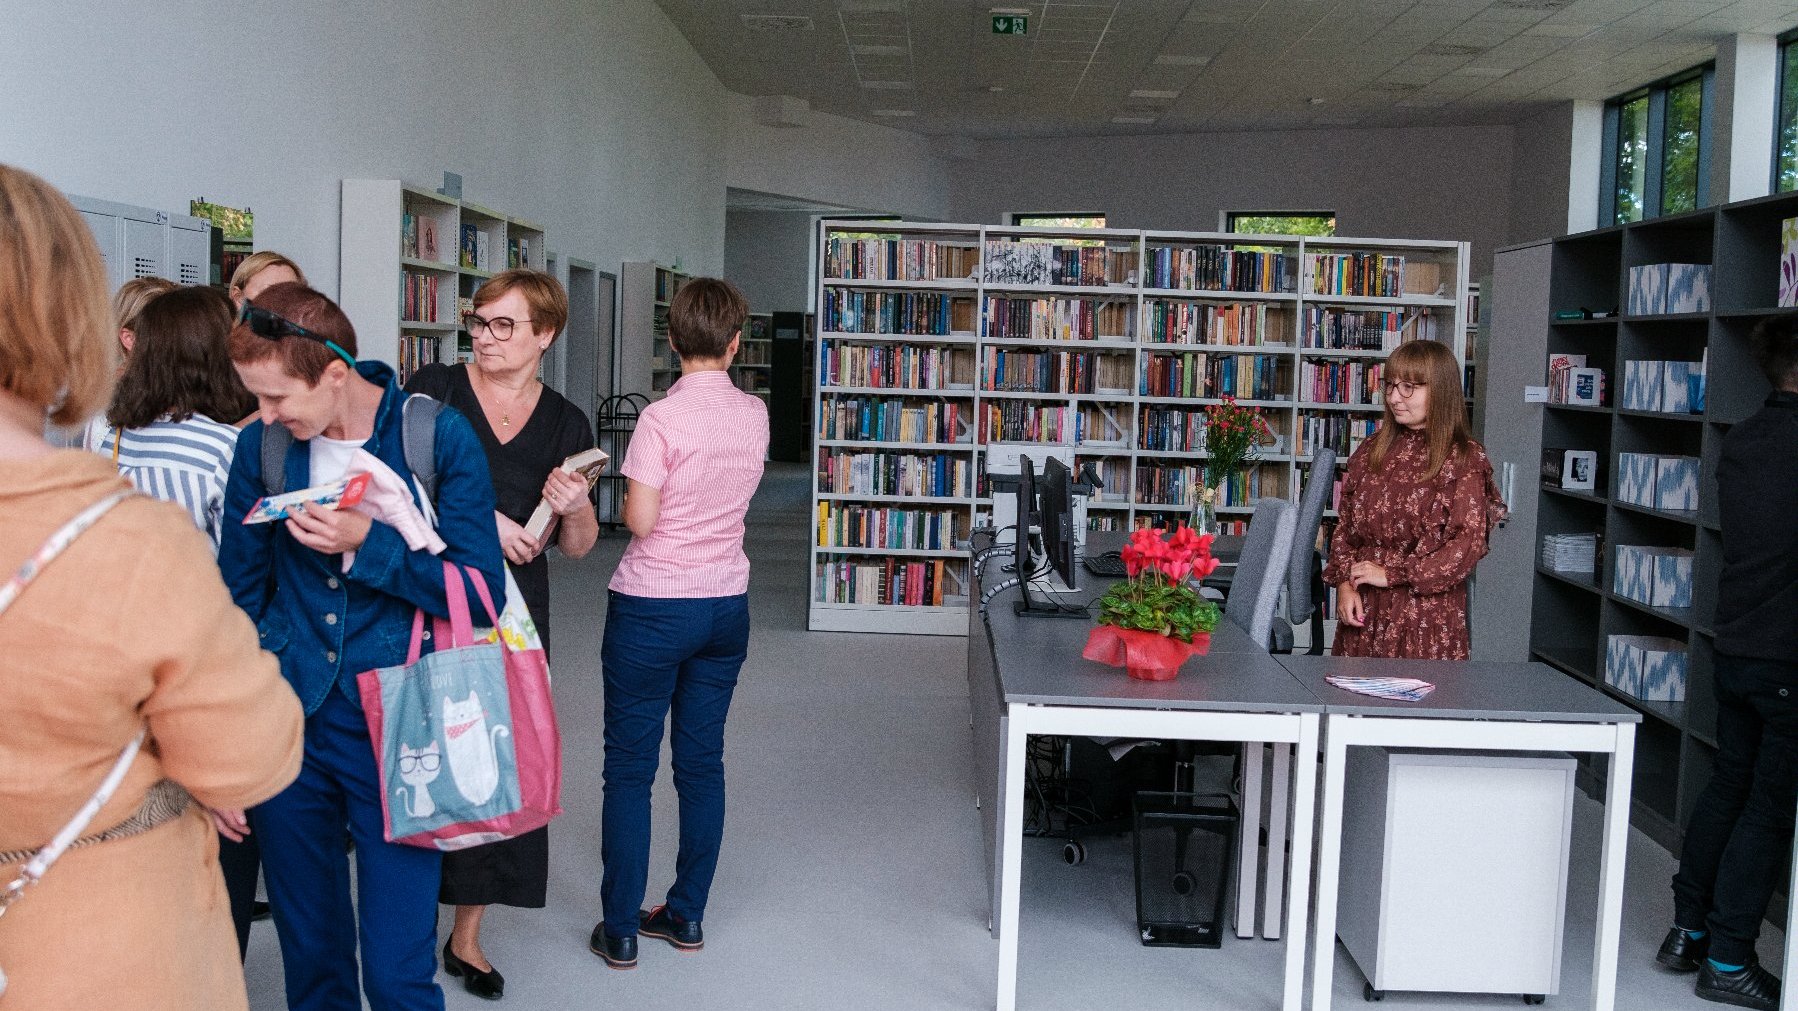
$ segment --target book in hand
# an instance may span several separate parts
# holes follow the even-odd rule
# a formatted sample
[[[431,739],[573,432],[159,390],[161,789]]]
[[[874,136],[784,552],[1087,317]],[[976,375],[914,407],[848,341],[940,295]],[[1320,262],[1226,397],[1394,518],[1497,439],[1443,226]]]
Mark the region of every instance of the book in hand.
[[[561,470],[584,478],[591,489],[610,458],[608,453],[596,447],[567,457],[560,466]],[[547,500],[541,500],[525,525],[525,532],[534,539],[541,539],[549,529],[555,518],[554,510]]]
[[[337,510],[352,507],[361,501],[370,480],[370,474],[359,472],[329,483],[278,495],[263,497],[256,502],[243,520],[244,525],[286,519],[294,506],[302,504],[330,510]]]

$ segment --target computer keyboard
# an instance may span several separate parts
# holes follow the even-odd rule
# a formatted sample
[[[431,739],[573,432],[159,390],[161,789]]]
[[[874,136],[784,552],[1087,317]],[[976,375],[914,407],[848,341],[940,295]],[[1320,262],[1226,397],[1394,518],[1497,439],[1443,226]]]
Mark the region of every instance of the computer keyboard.
[[[1086,557],[1083,561],[1085,568],[1095,576],[1114,578],[1122,578],[1127,575],[1127,571],[1119,553],[1115,551],[1108,551],[1099,555]]]

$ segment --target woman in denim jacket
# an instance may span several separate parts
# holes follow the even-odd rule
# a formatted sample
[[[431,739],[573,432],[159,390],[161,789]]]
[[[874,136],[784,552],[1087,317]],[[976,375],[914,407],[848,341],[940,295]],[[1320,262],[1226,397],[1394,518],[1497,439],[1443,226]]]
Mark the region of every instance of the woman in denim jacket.
[[[282,425],[293,438],[285,453],[285,488],[293,491],[341,478],[358,447],[405,475],[402,394],[386,364],[354,361],[355,335],[345,314],[325,296],[297,284],[282,284],[259,294],[231,335],[231,355],[240,375],[258,401],[260,420],[242,432],[228,482],[219,564],[236,601],[257,623],[264,648],[276,654],[307,715],[304,765],[296,783],[251,813],[223,812],[221,822],[243,833],[253,825],[263,853],[266,882],[283,951],[288,1004],[294,1011],[359,1007],[357,927],[360,923],[360,980],[374,1011],[437,1011],[445,999],[434,980],[439,853],[385,842],[381,789],[355,679],[363,671],[404,663],[415,609],[447,617],[443,561],[476,569],[491,587],[503,587],[502,557],[494,519],[495,500],[484,454],[466,418],[446,408],[434,419],[435,502],[438,532],[448,546],[441,557],[410,549],[396,530],[355,511],[308,510],[281,522],[247,525],[237,522],[265,492],[262,441],[272,426]],[[353,909],[345,847],[346,832],[354,845],[360,901]]]

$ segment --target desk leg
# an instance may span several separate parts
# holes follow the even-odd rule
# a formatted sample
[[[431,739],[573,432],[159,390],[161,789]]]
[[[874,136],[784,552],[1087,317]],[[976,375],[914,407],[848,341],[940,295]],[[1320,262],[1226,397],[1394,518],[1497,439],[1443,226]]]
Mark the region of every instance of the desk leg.
[[[1635,724],[1616,724],[1616,743],[1610,759],[1607,782],[1594,960],[1593,1005],[1595,1011],[1614,1011],[1622,906],[1628,838]]]
[[[1304,1003],[1304,966],[1307,913],[1310,907],[1311,857],[1313,850],[1313,820],[1316,807],[1316,765],[1320,719],[1317,715],[1305,715],[1302,719],[1298,748],[1293,810],[1291,888],[1286,915],[1285,937],[1286,941],[1283,1011],[1301,1011]],[[1313,1005],[1316,1011],[1324,1011],[1328,1004]],[[1289,750],[1291,745],[1278,745]]]
[[[1292,744],[1276,742],[1273,746],[1273,760],[1271,774],[1271,796],[1268,810],[1264,905],[1262,935],[1265,939],[1279,939],[1282,907],[1287,871],[1286,846],[1289,817],[1289,789],[1291,774]]]
[[[1255,932],[1255,912],[1259,858],[1261,809],[1262,800],[1261,785],[1264,745],[1259,742],[1243,742],[1242,794],[1237,885],[1236,931],[1240,939],[1253,937]]]
[[[999,947],[997,975],[997,1011],[1014,1011],[1016,1000],[1022,837],[1017,829],[1022,823],[1024,768],[1026,744],[1029,733],[1026,707],[1013,704],[1010,708],[1009,732],[1004,749],[1004,787],[1000,835],[1003,841],[1000,874],[1000,896],[997,914]]]
[[[1313,990],[1311,1008],[1315,1011],[1326,1011],[1331,1005],[1334,958],[1334,934],[1337,912],[1346,758],[1346,744],[1342,735],[1336,732],[1338,722],[1352,717],[1332,715],[1328,719],[1325,731],[1322,806],[1318,831],[1316,921],[1313,930]],[[1293,906],[1299,906],[1298,877],[1295,873]],[[1306,757],[1300,753],[1301,772]]]

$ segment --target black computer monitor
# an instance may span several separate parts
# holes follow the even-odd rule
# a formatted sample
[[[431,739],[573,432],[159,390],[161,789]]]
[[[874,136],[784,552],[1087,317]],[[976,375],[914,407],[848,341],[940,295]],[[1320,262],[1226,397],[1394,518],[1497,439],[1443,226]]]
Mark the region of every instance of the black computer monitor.
[[[1075,573],[1074,536],[1073,480],[1070,470],[1059,459],[1051,457],[1046,462],[1038,493],[1039,504],[1038,513],[1043,549],[1049,564],[1070,590],[1077,588]]]
[[[1027,582],[1034,569],[1030,535],[1036,520],[1036,503],[1034,463],[1027,455],[1019,454],[1019,473],[1016,486],[1016,520],[1014,550],[1015,554],[1014,566],[1021,582]]]

